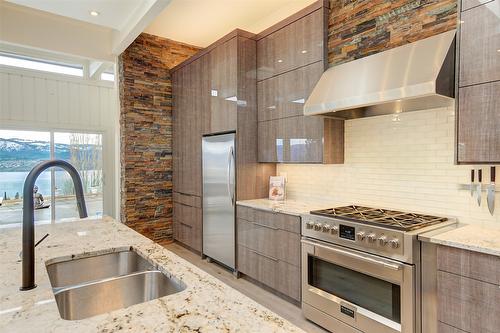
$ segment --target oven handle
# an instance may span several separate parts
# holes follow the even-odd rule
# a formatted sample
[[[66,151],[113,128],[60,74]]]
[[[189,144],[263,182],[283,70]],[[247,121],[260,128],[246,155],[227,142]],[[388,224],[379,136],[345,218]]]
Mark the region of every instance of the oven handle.
[[[353,258],[361,260],[367,262],[383,266],[383,267],[397,271],[401,270],[402,266],[402,265],[390,263],[378,260],[368,257],[355,253],[331,247],[329,247],[313,242],[311,242],[304,240],[301,242],[311,245],[315,247],[319,247],[329,251],[333,252]]]

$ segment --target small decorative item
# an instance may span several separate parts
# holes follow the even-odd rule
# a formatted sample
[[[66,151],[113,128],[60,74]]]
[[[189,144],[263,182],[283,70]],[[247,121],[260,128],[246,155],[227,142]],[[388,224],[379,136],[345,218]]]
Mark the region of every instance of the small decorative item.
[[[285,200],[285,177],[283,176],[271,176],[270,178],[269,195],[269,199],[272,200],[281,201]]]

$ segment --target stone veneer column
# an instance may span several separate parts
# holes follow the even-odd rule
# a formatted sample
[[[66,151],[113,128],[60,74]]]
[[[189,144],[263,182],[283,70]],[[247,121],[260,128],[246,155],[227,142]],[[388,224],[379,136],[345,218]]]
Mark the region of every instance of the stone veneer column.
[[[172,240],[172,95],[170,69],[196,53],[200,48],[143,33],[119,56],[120,131],[121,155],[121,221],[138,232],[157,242],[167,242]]]

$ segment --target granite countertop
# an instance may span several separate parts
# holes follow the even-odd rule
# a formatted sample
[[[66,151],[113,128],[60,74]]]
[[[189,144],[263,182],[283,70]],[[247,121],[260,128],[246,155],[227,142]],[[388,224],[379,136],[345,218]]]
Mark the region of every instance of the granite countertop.
[[[237,201],[237,205],[238,205],[264,210],[288,214],[291,215],[300,216],[301,214],[308,213],[312,210],[321,209],[325,208],[325,205],[318,205],[317,203],[313,203],[302,201],[289,200],[281,201],[276,201],[267,199],[258,199]]]
[[[481,223],[467,224],[460,224],[453,228],[447,228],[443,230],[438,230],[419,235],[419,240],[437,244],[449,246],[482,253],[500,256],[500,225],[496,223],[486,222]]]
[[[19,259],[19,253],[21,249],[21,228],[0,229],[0,332],[7,332],[125,332],[304,332],[292,324],[235,290],[171,252],[122,224],[108,218],[100,220],[83,220],[47,225],[37,225],[35,239],[39,239],[47,233],[51,235],[36,248],[36,282],[38,287],[30,291],[20,292],[19,288],[21,280],[21,263]],[[156,264],[162,272],[183,282],[187,287],[184,291],[148,302],[82,320],[71,321],[61,319],[57,307],[45,267],[47,261],[75,258],[127,249],[131,246],[150,261]]]

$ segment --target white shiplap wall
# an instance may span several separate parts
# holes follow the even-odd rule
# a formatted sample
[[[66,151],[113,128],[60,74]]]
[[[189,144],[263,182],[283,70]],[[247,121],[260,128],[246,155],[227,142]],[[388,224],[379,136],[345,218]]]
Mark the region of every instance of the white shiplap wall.
[[[94,129],[103,130],[115,125],[117,104],[116,90],[111,82],[94,82],[61,75],[53,75],[17,70],[0,68],[0,88],[1,92],[0,109],[0,121],[12,123],[19,122],[27,126],[34,125],[54,128],[83,129]]]
[[[103,133],[104,179],[104,214],[115,216],[117,196],[115,185],[117,172],[116,159],[118,147],[116,141],[119,132],[118,121],[118,101],[117,90],[113,82],[93,81],[69,76],[5,67],[0,65],[0,129],[72,131]]]
[[[458,184],[469,182],[471,166],[454,166],[454,133],[455,121],[454,108],[445,108],[392,115],[359,119],[346,121],[345,130],[345,165],[278,165],[278,173],[286,173],[288,178],[287,191],[287,198],[325,203],[325,207],[343,204],[359,204],[455,216],[465,223],[492,221],[500,223],[500,192],[496,198],[496,211],[493,217],[488,211],[484,194],[481,208],[470,196],[469,192],[457,190]],[[483,166],[483,181],[489,181],[489,166]]]

